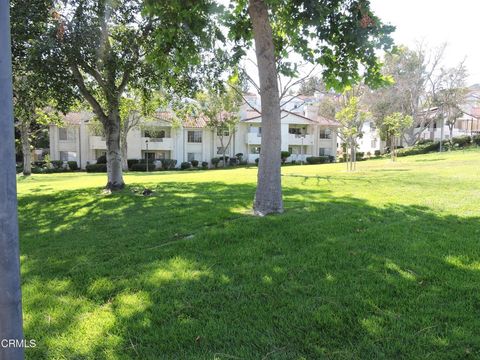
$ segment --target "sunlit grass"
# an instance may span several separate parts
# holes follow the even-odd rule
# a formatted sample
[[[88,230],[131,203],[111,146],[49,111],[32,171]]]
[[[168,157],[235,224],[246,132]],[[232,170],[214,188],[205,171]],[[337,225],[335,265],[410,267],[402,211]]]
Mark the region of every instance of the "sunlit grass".
[[[360,162],[356,173],[347,172],[344,164],[283,167],[282,172],[286,213],[261,219],[251,215],[250,209],[255,191],[256,168],[198,171],[182,171],[126,174],[127,189],[110,195],[102,192],[106,174],[52,174],[18,178],[25,337],[36,339],[38,346],[27,350],[28,359],[426,359],[480,358],[480,291],[480,151],[472,150],[399,158],[396,164],[387,159]],[[140,195],[145,186],[155,191],[150,197]]]

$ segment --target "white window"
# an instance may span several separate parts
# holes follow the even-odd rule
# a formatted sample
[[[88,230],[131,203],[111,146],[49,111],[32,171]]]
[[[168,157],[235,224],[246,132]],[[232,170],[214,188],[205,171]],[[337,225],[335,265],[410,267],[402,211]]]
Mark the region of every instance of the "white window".
[[[330,149],[328,148],[319,148],[319,156],[326,156],[330,155]]]
[[[75,140],[75,133],[76,133],[74,128],[59,128],[59,140],[64,141],[70,141]]]
[[[320,131],[320,139],[331,139],[332,135],[332,133],[331,129],[327,128],[321,128]]]
[[[187,141],[190,143],[201,143],[202,141],[202,132],[201,130],[199,131],[188,131]]]
[[[251,154],[260,154],[260,146],[253,146],[251,149]]]
[[[376,148],[377,146],[377,139],[375,138],[371,140],[371,146],[372,148]]]
[[[77,156],[76,152],[74,152],[60,151],[60,160],[63,161],[75,161],[77,160]]]
[[[201,154],[199,153],[187,153],[187,161],[191,162],[193,160],[200,160],[201,158]]]

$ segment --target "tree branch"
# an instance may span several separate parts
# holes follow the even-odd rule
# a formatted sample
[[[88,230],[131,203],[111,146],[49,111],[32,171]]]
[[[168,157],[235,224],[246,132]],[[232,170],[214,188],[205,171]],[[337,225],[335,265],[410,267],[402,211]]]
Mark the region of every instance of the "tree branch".
[[[77,66],[72,64],[70,67],[73,75],[76,81],[79,88],[80,92],[85,98],[92,107],[95,113],[103,123],[107,120],[107,116],[104,111],[100,104],[87,88],[84,81],[83,77],[79,70]]]

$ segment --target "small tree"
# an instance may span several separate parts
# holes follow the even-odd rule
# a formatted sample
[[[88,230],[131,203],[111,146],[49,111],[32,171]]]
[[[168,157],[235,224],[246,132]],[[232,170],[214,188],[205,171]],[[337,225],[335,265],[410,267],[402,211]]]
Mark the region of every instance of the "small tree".
[[[348,170],[352,171],[356,169],[356,149],[358,144],[358,140],[363,135],[362,130],[364,124],[368,113],[362,110],[360,106],[359,99],[353,95],[347,102],[346,106],[338,112],[336,114],[336,119],[340,122],[339,135],[342,140],[346,145],[347,151],[349,150],[350,156],[347,165]]]
[[[385,117],[380,130],[381,135],[383,139],[390,139],[391,155],[392,161],[396,161],[396,141],[399,137],[403,135],[404,131],[409,128],[413,124],[413,120],[412,116],[408,115],[404,115],[398,112],[395,112]]]
[[[222,91],[217,91],[211,90],[205,93],[200,93],[197,97],[199,101],[202,114],[207,118],[207,127],[213,130],[217,135],[219,139],[221,147],[221,152],[224,168],[226,165],[226,153],[232,141],[238,123],[240,119],[239,115],[239,111],[242,99],[233,88],[235,85],[236,79],[232,78],[229,82],[231,86]]]

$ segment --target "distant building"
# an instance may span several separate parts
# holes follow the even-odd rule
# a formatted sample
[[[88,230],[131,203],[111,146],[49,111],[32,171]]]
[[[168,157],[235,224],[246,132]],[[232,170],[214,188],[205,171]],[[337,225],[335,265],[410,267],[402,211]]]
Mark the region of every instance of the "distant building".
[[[207,126],[207,120],[202,117],[186,119],[178,126],[173,123],[171,112],[158,112],[156,121],[148,123],[148,127],[130,130],[127,138],[128,148],[128,159],[173,159],[177,160],[177,167],[182,162],[195,160],[210,162],[213,157],[219,157],[223,153],[218,134]],[[290,152],[292,156],[286,161],[303,160],[310,156],[328,155],[336,157],[337,147],[337,134],[338,122],[318,116],[313,98],[290,98],[283,108],[281,118],[281,150]],[[95,163],[97,158],[106,153],[105,139],[97,134],[89,124],[94,116],[91,112],[76,112],[67,114],[64,119],[64,127],[50,125],[50,155],[52,160],[76,161],[82,169],[89,163]],[[241,152],[245,160],[252,163],[258,158],[261,150],[262,129],[261,124],[261,104],[258,96],[248,94],[244,96],[248,102],[240,108],[240,121],[233,136],[231,143],[226,151],[226,155],[232,157]]]

